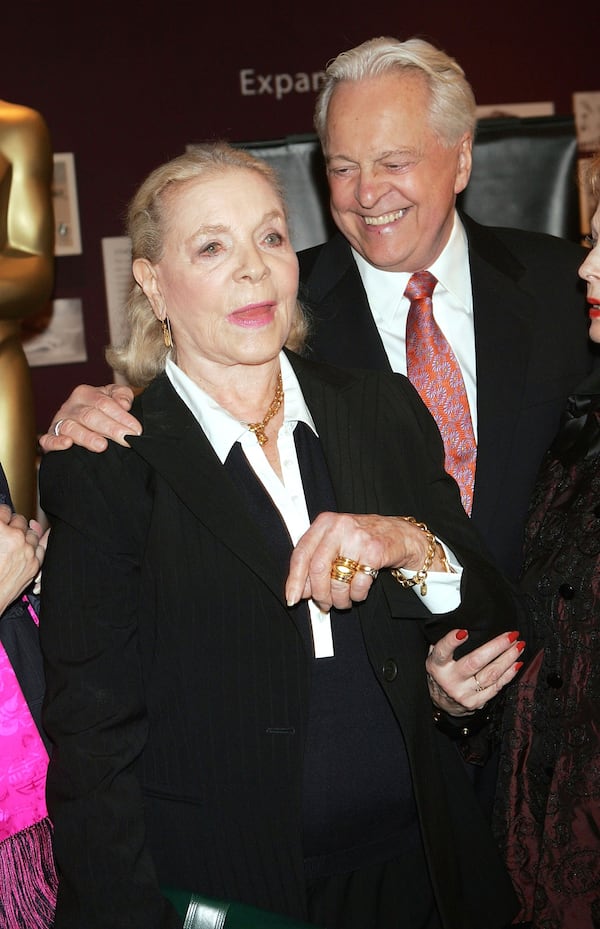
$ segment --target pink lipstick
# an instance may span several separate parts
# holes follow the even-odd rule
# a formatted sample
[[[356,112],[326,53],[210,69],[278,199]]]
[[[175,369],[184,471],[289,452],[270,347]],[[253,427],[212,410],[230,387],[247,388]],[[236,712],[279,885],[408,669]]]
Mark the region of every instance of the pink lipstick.
[[[275,302],[264,302],[262,303],[250,304],[232,312],[228,317],[230,322],[235,325],[246,328],[257,328],[266,325],[272,321],[274,313]]]

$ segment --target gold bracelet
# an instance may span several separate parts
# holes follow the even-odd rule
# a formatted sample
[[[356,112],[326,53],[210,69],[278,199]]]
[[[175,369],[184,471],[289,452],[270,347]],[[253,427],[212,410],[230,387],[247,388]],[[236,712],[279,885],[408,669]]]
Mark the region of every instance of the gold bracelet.
[[[413,517],[398,517],[414,525],[424,532],[428,543],[428,550],[422,567],[416,572],[414,576],[409,578],[405,576],[400,568],[389,569],[392,576],[405,589],[420,585],[420,592],[423,597],[427,594],[427,586],[426,581],[429,570],[435,558],[437,542],[434,536],[429,530],[425,523],[419,522]]]
[[[445,573],[456,573],[455,569],[451,566],[449,562],[443,545],[438,542],[437,544],[439,547],[439,556],[442,563],[443,567]]]

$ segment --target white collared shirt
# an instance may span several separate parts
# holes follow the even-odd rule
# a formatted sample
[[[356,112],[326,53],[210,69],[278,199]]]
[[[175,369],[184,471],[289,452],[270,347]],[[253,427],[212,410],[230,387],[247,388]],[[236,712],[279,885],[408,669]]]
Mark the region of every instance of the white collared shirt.
[[[448,242],[440,255],[428,269],[437,279],[433,300],[434,317],[455,355],[462,372],[469,404],[475,437],[477,438],[476,365],[472,292],[467,237],[462,223],[455,211],[453,228]],[[404,292],[411,274],[407,272],[395,272],[376,269],[352,248],[373,317],[382,339],[392,370],[407,375],[406,350],[406,324],[410,303]]]
[[[294,545],[309,527],[310,523],[293,434],[297,423],[302,421],[317,435],[316,428],[296,376],[284,352],[279,354],[285,398],[283,423],[277,438],[283,481],[273,470],[259,444],[255,434],[248,430],[247,425],[237,420],[196,384],[168,357],[166,364],[166,373],[175,390],[191,411],[199,423],[221,462],[224,463],[235,442],[239,441],[249,463],[271,497],[287,528]],[[447,557],[457,574],[435,572],[429,573],[427,598],[423,601],[432,613],[447,612],[460,604],[460,579],[463,572],[450,551],[446,549]],[[308,603],[316,658],[334,655],[331,625],[329,613],[323,613],[310,599]],[[415,593],[420,597],[420,590],[416,586]],[[406,570],[407,577],[415,573]]]

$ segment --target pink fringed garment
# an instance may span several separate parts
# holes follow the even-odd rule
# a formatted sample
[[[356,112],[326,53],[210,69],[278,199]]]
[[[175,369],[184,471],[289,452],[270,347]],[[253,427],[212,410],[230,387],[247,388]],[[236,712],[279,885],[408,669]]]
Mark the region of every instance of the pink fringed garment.
[[[57,884],[51,849],[51,829],[45,802],[45,787],[48,755],[5,650],[0,644],[0,929],[44,929],[52,924]],[[24,597],[32,617],[37,623],[37,617]]]

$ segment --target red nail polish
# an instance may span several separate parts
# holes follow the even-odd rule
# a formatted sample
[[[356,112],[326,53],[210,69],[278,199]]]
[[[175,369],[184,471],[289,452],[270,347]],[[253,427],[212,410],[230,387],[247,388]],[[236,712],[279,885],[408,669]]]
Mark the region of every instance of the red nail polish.
[[[508,636],[509,642],[513,643],[517,640],[519,636],[519,632],[517,631],[513,631],[508,634]]]
[[[522,652],[525,647],[526,647],[526,643],[523,641],[521,641],[517,643],[517,646],[516,646],[519,652]]]
[[[467,630],[461,629],[456,632],[456,638],[460,641],[464,640],[467,636],[468,635]]]
[[[515,672],[518,672],[520,670],[524,663],[521,661],[519,661],[514,664],[514,668]]]

